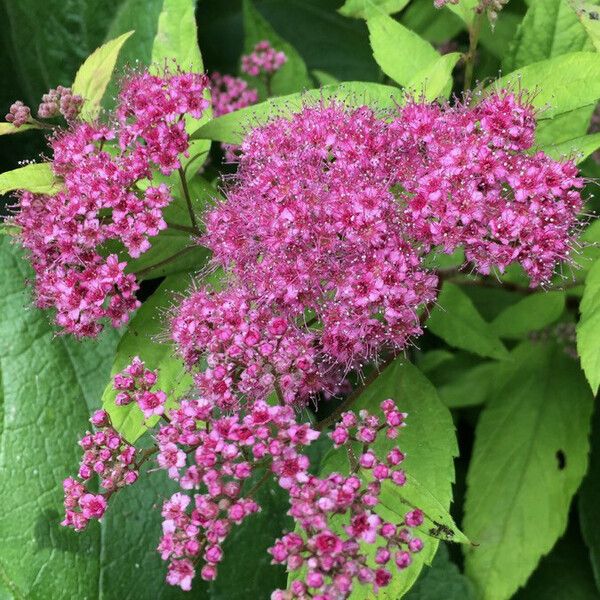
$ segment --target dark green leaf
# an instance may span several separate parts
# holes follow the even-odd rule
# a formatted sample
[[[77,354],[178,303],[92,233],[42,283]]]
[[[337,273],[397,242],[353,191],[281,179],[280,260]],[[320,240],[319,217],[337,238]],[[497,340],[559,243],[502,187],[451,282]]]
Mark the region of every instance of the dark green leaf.
[[[427,321],[427,326],[429,330],[452,346],[486,357],[502,359],[507,357],[508,353],[499,338],[492,330],[491,326],[481,316],[468,296],[455,284],[445,282],[438,299],[438,304]]]
[[[31,106],[37,106],[43,93],[59,85],[70,86],[78,68],[92,51],[98,47],[104,40],[109,23],[121,0],[97,0],[93,2],[86,0],[21,0],[17,2],[5,0],[4,4],[8,15],[6,42]]]
[[[407,600],[459,600],[475,600],[474,588],[468,578],[461,574],[458,568],[450,559],[446,544],[442,543],[430,567],[423,571],[421,575],[414,585],[403,598]]]
[[[225,557],[223,563],[219,567],[219,577],[210,585],[210,600],[247,600],[248,598],[267,599],[275,589],[285,589],[286,585],[287,575],[283,567],[271,564],[271,556],[266,550],[273,545],[275,539],[281,536],[284,530],[289,531],[293,525],[292,519],[286,514],[289,509],[289,495],[270,479],[257,493],[256,500],[261,506],[261,512],[248,518],[240,527],[235,526],[223,545]],[[247,483],[250,488],[262,472]]]
[[[581,535],[577,528],[577,523],[573,522],[569,527],[566,534],[559,540],[550,554],[543,559],[523,589],[514,596],[514,600],[600,600],[600,595],[595,586],[592,572]]]
[[[596,406],[593,418],[591,441],[590,463],[589,468],[579,492],[579,500],[578,504],[581,527],[581,531],[589,552],[594,575],[597,584],[600,590],[600,525],[598,521],[598,508],[600,504],[600,410]]]
[[[558,291],[542,292],[529,295],[507,308],[494,319],[491,324],[492,331],[501,338],[518,338],[530,332],[542,329],[556,321],[564,311],[565,301],[565,293]]]
[[[576,363],[559,346],[526,343],[513,350],[511,368],[505,368],[498,377],[494,392],[483,411],[476,429],[475,445],[467,479],[468,486],[465,509],[464,526],[468,536],[477,546],[466,549],[466,569],[485,600],[500,600],[508,598],[526,581],[543,555],[549,552],[566,527],[570,503],[586,471],[589,427],[593,398]]]
[[[16,598],[39,600],[64,597],[65,591],[78,598],[98,596],[100,572],[100,537],[98,529],[84,535],[77,535],[60,527],[62,508],[62,479],[75,470],[81,450],[75,443],[89,425],[87,403],[97,399],[107,378],[117,336],[112,330],[98,340],[82,343],[66,337],[56,337],[45,314],[29,306],[31,300],[23,281],[32,275],[19,250],[5,237],[0,242],[3,278],[0,283],[0,300],[3,317],[0,327],[0,365],[4,403],[4,423],[0,444],[0,528],[4,542],[0,546],[0,579]]]
[[[277,51],[283,51],[287,57],[287,61],[274,75],[271,82],[271,95],[282,95],[305,90],[313,87],[304,60],[294,47],[281,37],[261,15],[250,0],[244,0],[243,7],[245,39],[244,44],[244,54],[250,54],[257,43],[267,39]],[[254,77],[247,78],[253,87],[257,88],[261,99],[267,98],[269,94],[264,82]]]

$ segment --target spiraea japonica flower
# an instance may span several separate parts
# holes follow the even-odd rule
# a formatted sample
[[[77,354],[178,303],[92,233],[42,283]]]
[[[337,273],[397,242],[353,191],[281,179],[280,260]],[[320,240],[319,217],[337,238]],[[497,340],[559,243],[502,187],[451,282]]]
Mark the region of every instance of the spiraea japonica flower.
[[[535,115],[526,98],[507,91],[502,91],[485,98],[472,108],[461,104],[449,107],[411,101],[399,109],[399,115],[390,126],[397,148],[406,158],[406,166],[400,173],[401,192],[398,199],[405,207],[406,231],[427,249],[437,246],[448,252],[463,246],[467,260],[479,273],[488,274],[495,268],[502,272],[510,263],[519,263],[535,285],[548,281],[558,263],[567,260],[572,243],[572,233],[582,202],[579,189],[584,185],[572,160],[556,161],[541,152],[531,153],[535,130]]]
[[[269,550],[275,563],[285,564],[291,573],[305,571],[304,580],[293,581],[288,592],[276,591],[271,598],[275,600],[313,597],[336,598],[348,598],[355,584],[372,585],[374,593],[391,582],[394,569],[403,570],[411,564],[411,555],[422,550],[423,541],[412,533],[412,529],[423,523],[423,513],[417,509],[408,512],[400,523],[387,521],[376,512],[383,485],[403,486],[407,478],[399,466],[404,459],[404,455],[398,447],[393,447],[385,457],[378,456],[374,447],[379,436],[385,435],[393,440],[398,434],[398,428],[404,425],[405,414],[399,412],[393,400],[386,400],[381,405],[384,415],[383,419],[363,410],[358,416],[351,412],[345,412],[331,435],[336,447],[348,447],[349,456],[353,456],[352,444],[362,447],[349,474],[345,475],[335,472],[323,478],[310,475],[293,483],[289,489],[291,507],[289,513],[297,524],[296,531],[285,535]],[[365,549],[374,546],[374,553]]]
[[[97,410],[89,420],[98,429],[94,432],[87,432],[79,443],[84,452],[77,478],[69,477],[63,481],[64,495],[65,518],[61,525],[73,527],[77,531],[84,529],[91,519],[101,519],[107,509],[107,500],[115,492],[124,486],[130,485],[136,482],[139,474],[136,462],[136,449],[124,440],[111,425],[109,415],[103,410]],[[104,491],[100,493],[93,493],[88,487],[88,482],[97,476]]]
[[[292,318],[298,318],[310,309],[323,324],[320,341],[324,353],[339,363],[349,366],[386,346],[403,348],[410,336],[421,333],[417,309],[435,298],[436,277],[422,267],[418,249],[407,240],[402,227],[402,212],[391,190],[391,177],[396,168],[388,156],[389,132],[387,124],[366,107],[353,110],[336,103],[307,107],[289,119],[282,117],[250,132],[243,144],[237,174],[224,202],[208,214],[206,242],[220,264],[230,269],[242,285]]]
[[[180,167],[180,157],[187,153],[189,142],[183,117],[188,114],[199,117],[208,104],[201,95],[208,82],[205,75],[178,72],[161,76],[146,73],[132,74],[125,80],[116,111],[117,122],[108,125],[75,121],[50,139],[53,173],[60,181],[53,195],[22,192],[14,223],[21,228],[20,241],[28,251],[35,273],[36,300],[39,307],[56,309],[56,321],[63,331],[80,337],[97,335],[106,320],[116,327],[123,324],[139,304],[134,295],[138,287],[135,275],[125,272],[128,257],[137,258],[151,247],[150,239],[167,226],[162,216],[163,209],[173,200],[169,188],[163,183],[152,184],[152,169],[159,169],[165,176]],[[119,255],[107,248],[121,243],[125,250]],[[64,88],[60,94],[60,103],[67,97],[72,98]],[[137,183],[146,178],[151,182],[142,189]]]
[[[204,563],[199,574],[204,580],[216,579],[218,565],[223,559],[222,544],[234,525],[239,525],[247,518],[261,509],[246,485],[257,468],[270,469],[283,487],[305,480],[309,461],[298,449],[309,444],[320,435],[307,425],[297,425],[292,407],[270,406],[258,400],[243,418],[239,413],[221,417],[211,402],[201,399],[182,402],[181,409],[170,411],[170,423],[161,427],[157,435],[159,452],[157,460],[160,467],[167,469],[170,477],[179,481],[184,492],[177,492],[163,504],[163,534],[158,549],[164,561],[169,559],[168,582],[188,590],[195,572],[194,563],[201,557]],[[203,493],[186,494],[185,490],[199,490]]]

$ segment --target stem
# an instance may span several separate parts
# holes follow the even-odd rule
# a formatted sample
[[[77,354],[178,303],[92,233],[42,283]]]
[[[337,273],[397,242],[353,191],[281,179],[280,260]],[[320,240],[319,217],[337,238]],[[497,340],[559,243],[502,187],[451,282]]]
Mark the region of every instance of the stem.
[[[140,459],[135,465],[137,470],[153,455],[159,451],[158,446],[154,446],[145,450],[144,450]]]
[[[285,402],[282,390],[278,380],[275,376],[274,383],[274,388],[278,401],[278,402],[281,406],[285,406]]]
[[[192,205],[190,194],[187,182],[185,172],[183,168],[179,167],[178,171],[180,178],[183,192],[186,202],[192,225],[194,229],[199,232],[197,224],[195,215],[193,210]]]
[[[463,88],[465,92],[471,88],[473,76],[476,51],[483,22],[484,14],[484,9],[480,6],[475,7],[475,17],[473,22],[469,27],[469,49],[465,56],[465,67],[464,86]]]
[[[187,246],[173,255],[153,265],[146,267],[135,273],[136,277],[139,278],[144,276],[148,273],[156,269],[166,265],[174,261],[180,257],[195,249],[197,246]]]
[[[192,165],[193,161],[203,155],[208,154],[209,151],[201,151],[190,157],[184,169],[184,175],[188,174],[187,173],[188,168]]]
[[[255,493],[263,486],[272,474],[268,464],[267,466],[265,472],[261,478],[244,496],[248,498],[252,498]]]
[[[169,222],[167,222],[167,227],[172,229],[177,230],[183,231],[194,235],[200,235],[201,232],[197,229],[193,227]]]

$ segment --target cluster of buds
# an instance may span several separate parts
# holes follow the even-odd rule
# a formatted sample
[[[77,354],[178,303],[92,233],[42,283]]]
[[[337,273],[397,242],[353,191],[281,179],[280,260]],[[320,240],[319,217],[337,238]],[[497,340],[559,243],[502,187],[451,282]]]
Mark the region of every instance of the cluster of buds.
[[[200,575],[205,581],[216,578],[218,564],[223,558],[222,543],[229,533],[233,524],[239,525],[250,515],[261,509],[244,486],[258,467],[270,468],[282,486],[287,490],[307,478],[308,457],[298,452],[300,447],[308,445],[320,435],[306,424],[297,425],[292,407],[270,406],[264,402],[256,402],[243,418],[237,413],[231,416],[217,416],[211,403],[201,399],[184,401],[179,409],[170,412],[170,423],[161,427],[157,435],[159,451],[157,461],[184,490],[204,488],[206,492],[193,495],[193,505],[190,497],[178,492],[163,505],[163,536],[158,548],[163,559],[170,561],[167,582],[188,589],[195,572],[194,560],[201,555],[204,561]],[[191,464],[187,465],[187,455],[193,457]]]
[[[83,102],[83,98],[79,95],[73,94],[71,88],[60,86],[55,89],[50,89],[47,93],[42,96],[42,101],[39,106],[37,115],[41,118],[50,118],[55,117],[61,114],[67,122],[71,122],[79,115]]]
[[[250,76],[257,77],[263,74],[270,77],[280,69],[287,60],[285,53],[281,51],[276,51],[266,39],[257,43],[250,54],[242,56],[241,66],[241,70]]]
[[[5,120],[10,123],[12,123],[15,128],[18,128],[25,124],[29,122],[31,116],[31,112],[29,107],[24,104],[23,101],[16,101],[10,106],[9,113],[5,115]]]
[[[142,411],[146,420],[154,415],[164,415],[166,396],[165,392],[161,390],[151,391],[157,380],[157,372],[145,368],[145,364],[137,355],[126,369],[114,377],[114,389],[120,392],[116,395],[115,403],[120,406],[127,405],[135,401]]]
[[[125,441],[111,426],[109,415],[103,410],[97,410],[89,420],[98,430],[94,432],[88,431],[79,443],[84,452],[77,479],[69,477],[63,481],[65,514],[62,525],[72,527],[78,531],[84,529],[90,520],[102,518],[106,509],[108,498],[116,491],[124,486],[133,484],[138,478],[138,468],[135,461],[136,449]],[[96,474],[99,478],[100,484],[106,492],[95,494],[90,492],[86,485]]]
[[[388,439],[394,439],[404,424],[405,413],[399,412],[391,399],[380,404],[385,416],[383,420],[363,410],[358,417],[352,412],[345,412],[331,435],[336,447],[346,446],[348,455],[352,457],[349,476],[334,472],[324,479],[307,474],[293,483],[289,489],[291,506],[289,513],[297,523],[296,532],[286,534],[269,550],[275,563],[285,564],[290,572],[306,571],[305,579],[293,581],[288,591],[279,590],[273,594],[274,600],[304,599],[312,597],[327,598],[347,598],[352,592],[354,582],[373,585],[374,592],[388,585],[393,575],[387,566],[392,561],[398,569],[404,569],[412,563],[411,555],[422,550],[423,542],[410,532],[423,523],[423,513],[417,509],[408,512],[400,523],[385,521],[376,512],[382,487],[387,479],[399,486],[404,485],[406,478],[399,466],[405,456],[396,446],[390,450],[384,460],[379,460],[374,446],[383,431]],[[362,447],[362,453],[357,461],[352,446],[358,442]],[[375,552],[369,553],[366,545],[376,545]]]

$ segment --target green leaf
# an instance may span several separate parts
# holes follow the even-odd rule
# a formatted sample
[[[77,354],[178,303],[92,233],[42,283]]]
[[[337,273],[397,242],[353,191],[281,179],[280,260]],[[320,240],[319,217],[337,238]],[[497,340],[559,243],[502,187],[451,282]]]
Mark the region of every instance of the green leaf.
[[[438,299],[438,304],[427,321],[427,328],[451,346],[465,350],[483,357],[502,359],[508,356],[507,351],[498,337],[492,330],[491,326],[481,316],[468,296],[455,284],[445,282]]]
[[[594,48],[598,51],[600,51],[600,11],[598,4],[590,3],[584,3],[577,1],[571,0],[571,7],[575,12]]]
[[[81,95],[84,99],[81,111],[81,116],[90,121],[96,119],[100,111],[101,101],[112,76],[120,49],[134,32],[130,31],[123,34],[117,38],[106,43],[97,49],[86,59],[77,72],[72,87],[73,93]]]
[[[593,153],[600,148],[600,132],[577,137],[560,143],[545,147],[539,148],[545,153],[556,160],[573,157],[577,164],[581,163]]]
[[[494,379],[499,371],[503,366],[494,361],[486,361],[471,368],[463,371],[456,372],[454,377],[447,384],[437,388],[440,397],[446,406],[453,409],[480,405],[485,403],[488,399],[492,391]]]
[[[288,59],[285,63],[273,76],[271,83],[271,94],[269,94],[264,81],[254,77],[246,77],[252,86],[258,89],[260,98],[265,99],[270,95],[282,95],[313,88],[304,60],[294,47],[281,37],[261,15],[250,0],[243,0],[243,13],[245,37],[244,42],[244,54],[250,54],[258,42],[268,40],[277,51],[283,51]]]
[[[467,535],[477,546],[466,549],[466,572],[476,584],[483,600],[507,600],[527,579],[543,555],[549,552],[566,527],[570,503],[586,471],[587,463],[589,423],[593,405],[593,398],[576,363],[559,346],[524,343],[512,352],[512,369],[506,369],[497,380],[497,386],[482,413],[477,426],[475,444],[468,474],[464,524]]]
[[[597,260],[586,277],[584,293],[580,306],[581,317],[577,326],[577,348],[583,370],[594,394],[598,391],[600,384],[600,266],[600,260]]]
[[[593,51],[593,45],[588,41],[584,28],[579,22],[569,4],[569,0],[535,0],[530,6],[517,31],[509,51],[505,56],[503,62],[503,69],[508,72],[526,65],[554,57],[582,50]]]
[[[507,308],[498,315],[491,324],[491,329],[497,336],[512,339],[519,338],[528,333],[542,329],[555,322],[563,313],[565,305],[565,293],[560,291],[538,293],[529,295]]]
[[[539,147],[546,151],[564,142],[571,142],[575,139],[587,135],[591,117],[595,107],[593,104],[567,112],[550,119],[543,119],[539,121],[536,129],[535,136],[536,147]]]
[[[592,422],[591,447],[589,468],[578,494],[578,507],[582,534],[588,549],[596,584],[600,587],[600,529],[597,511],[600,504],[600,411],[596,406]]]
[[[0,323],[0,370],[2,374],[3,424],[0,440],[0,529],[4,543],[0,544],[0,579],[13,597],[34,600],[65,597],[65,592],[79,598],[98,598],[100,567],[100,537],[97,528],[84,535],[78,535],[59,526],[63,509],[61,480],[75,470],[82,452],[76,442],[89,425],[88,404],[99,397],[108,373],[118,335],[113,331],[106,332],[99,340],[81,342],[65,337],[56,337],[44,313],[30,306],[31,300],[24,281],[33,275],[19,249],[6,238],[0,238],[0,260],[3,276],[0,282],[0,301],[3,317]]]
[[[114,16],[107,33],[106,40],[113,39],[126,32],[133,30],[133,34],[119,54],[115,69],[116,74],[122,74],[127,66],[137,64],[149,66],[151,61],[152,48],[158,27],[158,21],[164,0],[124,0],[120,5]],[[113,108],[114,100],[119,90],[118,77],[112,77],[104,97],[103,105],[107,108]]]
[[[52,172],[50,163],[32,163],[20,168],[2,173],[0,173],[0,194],[5,194],[12,191],[19,190],[26,190],[34,193],[51,195],[57,193],[60,189],[60,184]]]
[[[453,80],[452,77],[452,71],[462,55],[457,52],[453,52],[442,56],[418,72],[405,87],[417,97],[422,97],[427,101],[433,101],[440,97],[447,98],[451,92]]]
[[[403,101],[403,93],[395,87],[369,82],[344,82],[338,85],[325,86],[321,89],[274,98],[258,104],[221,116],[205,124],[194,133],[192,137],[207,139],[234,144],[240,144],[243,140],[247,131],[251,128],[267,123],[271,118],[290,115],[299,111],[304,107],[326,99],[335,99],[343,102],[349,106],[369,105],[378,109],[393,108]]]
[[[101,44],[105,37],[107,28],[120,0],[43,0],[20,0],[16,2],[8,1],[2,2],[6,11],[5,27],[2,31],[7,50],[27,97],[27,103],[32,106],[37,106],[43,93],[58,85],[69,86],[78,68],[91,52]]]
[[[159,17],[157,30],[152,49],[151,62],[161,66],[174,59],[183,70],[195,72],[202,72],[204,68],[199,48],[197,42],[197,31],[195,17],[195,0],[164,0],[162,10]]]
[[[146,364],[147,368],[158,371],[156,387],[165,391],[171,406],[184,393],[190,389],[192,381],[181,360],[175,356],[173,346],[166,341],[160,342],[159,336],[165,337],[166,324],[164,319],[166,310],[174,303],[176,294],[184,292],[190,285],[190,276],[183,273],[167,277],[154,293],[140,308],[129,324],[118,346],[111,371],[111,377],[120,372],[129,364],[134,356],[139,356]],[[110,414],[114,427],[128,442],[133,443],[150,427],[156,423],[157,417],[144,421],[143,414],[135,402],[126,406],[115,406],[116,393],[111,381],[105,388],[102,398],[102,405]]]
[[[409,29],[413,31],[423,38],[433,44],[441,44],[453,38],[466,27],[463,22],[458,16],[446,10],[440,10],[435,8],[433,3],[428,0],[413,0],[402,13],[400,17],[401,22]]]
[[[461,574],[457,566],[451,561],[446,544],[441,543],[430,568],[424,571],[414,585],[403,598],[407,600],[456,600],[475,600],[474,588],[468,578]]]
[[[156,35],[153,42],[151,58],[154,69],[159,71],[165,67],[172,67],[174,62],[185,71],[200,73],[204,71],[204,66],[197,40],[198,35],[195,17],[196,0],[164,0],[158,22]],[[201,155],[201,160],[194,162],[194,167],[197,171],[205,160],[211,143],[203,141],[191,141],[189,149],[190,159],[183,158],[181,162],[184,168],[189,165],[194,156]],[[188,115],[185,119],[187,133],[195,131],[204,123],[210,120],[212,112],[209,108],[203,115],[201,119],[196,119]],[[207,88],[204,94],[204,98],[210,101],[210,92]]]
[[[338,12],[344,16],[354,18],[366,18],[374,5],[379,9],[387,14],[393,14],[402,10],[408,4],[410,0],[346,0],[343,6],[338,9]]]
[[[441,57],[430,43],[392,18],[384,14],[374,14],[367,19],[369,35],[374,57],[384,73],[399,84],[404,85],[411,83],[416,73],[423,71],[437,61]]]
[[[537,108],[544,108],[542,118],[547,119],[586,106],[593,104],[600,98],[600,63],[597,52],[575,52],[527,65],[499,79],[486,89],[486,91],[513,86],[517,88],[537,92],[532,98],[532,104]]]
[[[431,562],[439,544],[439,537],[430,537],[432,529],[439,536],[436,530],[444,526],[450,540],[466,542],[466,538],[457,528],[448,511],[451,503],[454,478],[453,458],[458,452],[452,419],[448,410],[441,402],[434,388],[418,369],[408,362],[397,359],[380,374],[373,384],[368,386],[352,407],[355,412],[366,409],[377,414],[380,402],[391,397],[400,409],[408,413],[407,424],[397,440],[379,439],[375,446],[376,453],[382,455],[397,444],[407,456],[402,468],[407,472],[407,483],[401,488],[391,485],[385,485],[382,491],[382,502],[377,512],[384,518],[396,523],[414,504],[428,515],[422,529],[425,545],[423,550],[415,556],[411,568],[395,575],[389,587],[379,590],[377,598],[396,599],[411,587],[423,566]],[[345,451],[333,451],[325,458],[321,473],[347,470],[347,461]],[[366,586],[362,586],[353,593],[352,598],[372,598],[371,591]]]
[[[35,129],[41,129],[40,126],[33,123],[28,123],[21,126],[17,128],[12,123],[0,122],[0,135],[7,135],[19,133],[30,130]]]
[[[576,522],[572,522],[569,526],[567,532],[557,543],[550,554],[543,558],[536,570],[527,582],[526,586],[514,596],[514,600],[598,600],[600,595],[595,585],[592,571],[581,535],[577,528]]]
[[[338,79],[332,75],[324,71],[318,70],[314,70],[310,72],[320,86],[332,85],[336,85],[340,83]]]

